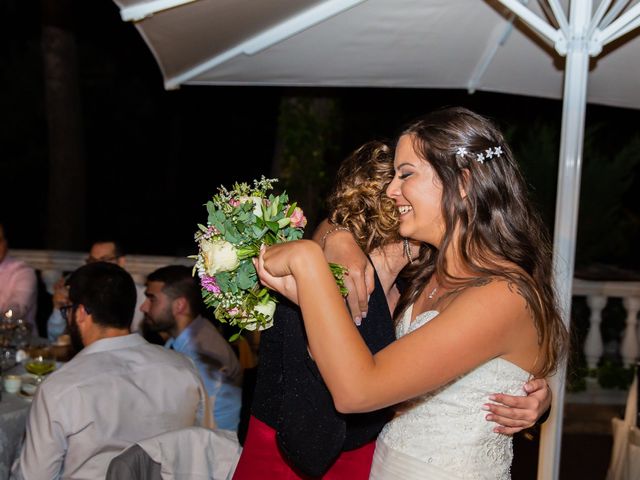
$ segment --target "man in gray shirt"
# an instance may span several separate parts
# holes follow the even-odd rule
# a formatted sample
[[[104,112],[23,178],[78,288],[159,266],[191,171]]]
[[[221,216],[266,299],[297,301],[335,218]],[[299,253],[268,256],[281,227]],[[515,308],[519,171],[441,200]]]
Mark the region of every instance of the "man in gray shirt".
[[[129,329],[136,301],[136,290],[131,276],[118,265],[101,262],[86,265],[75,271],[68,280],[70,303],[60,309],[68,322],[72,342],[83,349],[68,363],[48,377],[38,388],[29,415],[25,442],[14,476],[18,478],[35,479],[85,479],[104,478],[110,460],[132,443],[169,431],[196,425],[201,415],[204,427],[212,425],[207,395],[196,369],[188,359],[176,353],[148,343],[139,334],[130,334]]]

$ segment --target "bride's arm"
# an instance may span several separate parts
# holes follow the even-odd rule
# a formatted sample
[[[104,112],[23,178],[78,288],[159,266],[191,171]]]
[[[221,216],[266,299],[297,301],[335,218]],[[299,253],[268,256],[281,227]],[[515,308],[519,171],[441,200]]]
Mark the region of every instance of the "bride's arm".
[[[313,234],[313,240],[322,247],[327,261],[341,265],[348,269],[348,274],[344,277],[345,286],[348,291],[347,302],[354,321],[358,325],[362,319],[366,317],[368,310],[368,298],[374,287],[374,270],[363,251],[358,245],[351,234],[347,229],[332,224],[327,220],[323,220]]]
[[[299,303],[302,310],[310,348],[325,381],[332,394],[337,409],[343,412],[360,412],[373,410],[415,397],[444,384],[493,358],[507,354],[521,341],[521,329],[514,320],[526,312],[524,300],[501,282],[492,282],[480,288],[473,288],[460,295],[444,312],[426,325],[409,334],[372,356],[350,318],[319,246],[309,240],[271,246],[259,258],[258,272],[263,283],[277,290],[282,278],[292,274],[296,281]]]

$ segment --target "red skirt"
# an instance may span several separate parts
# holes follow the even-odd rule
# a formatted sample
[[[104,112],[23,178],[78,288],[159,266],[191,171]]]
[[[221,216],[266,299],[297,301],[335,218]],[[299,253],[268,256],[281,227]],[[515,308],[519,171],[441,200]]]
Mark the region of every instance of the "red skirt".
[[[275,430],[251,415],[248,430],[242,453],[232,480],[306,480],[310,478],[296,472],[283,455],[277,444]],[[333,465],[321,479],[325,480],[368,480],[376,441],[371,441],[363,446],[353,450],[342,452]]]

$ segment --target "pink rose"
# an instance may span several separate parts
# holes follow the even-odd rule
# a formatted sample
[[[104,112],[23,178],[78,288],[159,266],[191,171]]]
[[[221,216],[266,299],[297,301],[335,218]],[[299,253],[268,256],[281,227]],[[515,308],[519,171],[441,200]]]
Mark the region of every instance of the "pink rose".
[[[237,307],[233,307],[233,308],[227,310],[227,312],[230,316],[234,316],[238,314],[239,313],[239,309]]]
[[[237,199],[230,199],[228,202],[231,206],[236,207],[242,203]]]
[[[214,277],[205,275],[201,279],[201,284],[204,289],[210,292],[212,292],[216,294],[220,293],[221,291]]]
[[[291,216],[291,226],[295,228],[303,228],[307,225],[307,220],[304,215],[303,211],[300,207],[296,207],[293,212]]]

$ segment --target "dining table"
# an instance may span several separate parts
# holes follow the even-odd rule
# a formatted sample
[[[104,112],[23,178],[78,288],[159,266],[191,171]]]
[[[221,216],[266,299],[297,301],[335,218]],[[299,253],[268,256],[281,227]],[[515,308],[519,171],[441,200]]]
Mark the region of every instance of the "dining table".
[[[0,480],[8,480],[13,462],[19,454],[26,427],[26,423],[29,410],[31,403],[31,398],[26,396],[22,392],[16,393],[9,393],[2,390],[0,401]],[[24,366],[18,364],[3,374],[21,375],[25,374]]]

